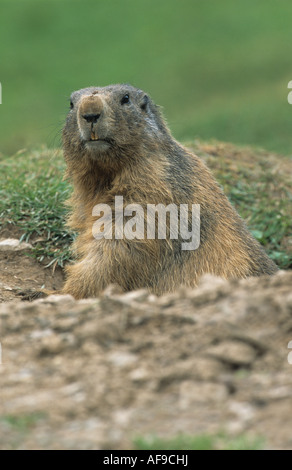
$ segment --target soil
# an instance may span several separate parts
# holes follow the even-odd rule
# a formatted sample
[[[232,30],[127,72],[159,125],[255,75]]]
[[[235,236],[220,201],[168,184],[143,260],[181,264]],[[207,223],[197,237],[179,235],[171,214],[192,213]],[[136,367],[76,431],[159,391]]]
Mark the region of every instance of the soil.
[[[181,289],[174,293],[157,298],[144,290],[121,294],[118,287],[110,285],[100,298],[76,301],[70,296],[54,296],[25,303],[19,299],[19,291],[29,288],[60,288],[63,282],[63,271],[44,267],[29,255],[29,247],[0,248],[0,316],[2,355],[0,370],[1,390],[0,413],[0,449],[129,449],[134,447],[133,441],[140,436],[155,435],[169,439],[180,433],[192,435],[223,432],[232,437],[239,435],[263,437],[263,447],[267,449],[291,449],[292,365],[288,361],[288,344],[292,339],[292,271],[282,271],[271,277],[251,278],[239,281],[226,281],[210,276],[205,276],[197,289]]]

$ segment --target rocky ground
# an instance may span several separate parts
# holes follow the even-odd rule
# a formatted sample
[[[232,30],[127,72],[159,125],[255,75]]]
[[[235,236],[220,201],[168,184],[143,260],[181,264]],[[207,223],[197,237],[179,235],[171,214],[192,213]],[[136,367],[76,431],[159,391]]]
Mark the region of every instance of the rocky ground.
[[[292,367],[288,361],[288,344],[292,339],[292,271],[281,271],[275,276],[227,282],[210,276],[203,278],[200,287],[194,290],[180,289],[176,293],[158,298],[142,290],[121,295],[117,287],[110,286],[101,298],[78,301],[69,296],[54,296],[32,302],[21,302],[17,295],[21,289],[46,287],[58,289],[63,281],[62,272],[44,268],[32,258],[24,254],[30,247],[0,243],[0,314],[2,357],[0,369],[1,391],[0,414],[0,449],[130,449],[136,437],[152,435],[172,437],[180,433],[195,435],[199,434],[223,432],[232,437],[242,434],[263,437],[263,448],[291,449]]]

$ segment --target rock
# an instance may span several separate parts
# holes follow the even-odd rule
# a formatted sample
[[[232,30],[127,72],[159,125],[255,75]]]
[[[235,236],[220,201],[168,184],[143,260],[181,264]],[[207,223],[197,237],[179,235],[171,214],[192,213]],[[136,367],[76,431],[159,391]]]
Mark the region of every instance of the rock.
[[[206,355],[213,357],[220,361],[231,365],[232,366],[242,366],[240,367],[248,366],[254,361],[256,357],[256,353],[255,349],[251,346],[247,344],[237,341],[225,341],[217,346],[209,347],[206,351]]]
[[[29,250],[33,248],[31,244],[25,242],[21,242],[17,239],[7,238],[9,239],[1,239],[0,242],[0,251],[18,251]]]

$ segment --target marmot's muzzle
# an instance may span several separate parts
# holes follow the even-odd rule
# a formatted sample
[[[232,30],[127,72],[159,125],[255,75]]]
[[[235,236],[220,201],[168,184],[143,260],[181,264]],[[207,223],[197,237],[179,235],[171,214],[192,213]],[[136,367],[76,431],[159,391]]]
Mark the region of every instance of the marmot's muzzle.
[[[99,140],[97,129],[97,124],[103,112],[104,108],[103,102],[100,96],[96,94],[90,95],[85,95],[81,100],[78,111],[78,122],[80,130],[85,140],[95,141]]]

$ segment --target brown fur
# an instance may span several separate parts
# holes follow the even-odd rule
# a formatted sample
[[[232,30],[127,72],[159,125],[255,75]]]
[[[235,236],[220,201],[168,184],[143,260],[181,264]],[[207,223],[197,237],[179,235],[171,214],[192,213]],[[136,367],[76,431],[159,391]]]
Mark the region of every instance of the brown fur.
[[[208,169],[198,157],[179,144],[171,135],[158,109],[153,102],[143,91],[127,85],[114,85],[102,88],[92,87],[74,92],[71,97],[71,107],[63,132],[64,155],[67,165],[67,176],[73,183],[74,191],[70,201],[72,212],[69,222],[70,227],[79,233],[73,247],[77,257],[77,263],[67,268],[67,279],[62,293],[71,293],[77,299],[97,296],[110,283],[118,283],[125,291],[145,287],[158,294],[174,290],[180,285],[195,286],[203,273],[211,273],[227,279],[275,273],[277,268],[258,243],[249,233],[244,223],[221,190]],[[154,240],[124,239],[120,240],[94,239],[92,229],[96,217],[92,217],[92,209],[96,204],[105,203],[114,208],[114,198],[118,195],[124,197],[124,206],[135,202],[145,208],[147,204],[200,204],[201,216],[200,247],[195,251],[181,251],[181,240]],[[91,142],[91,138],[100,140]]]

